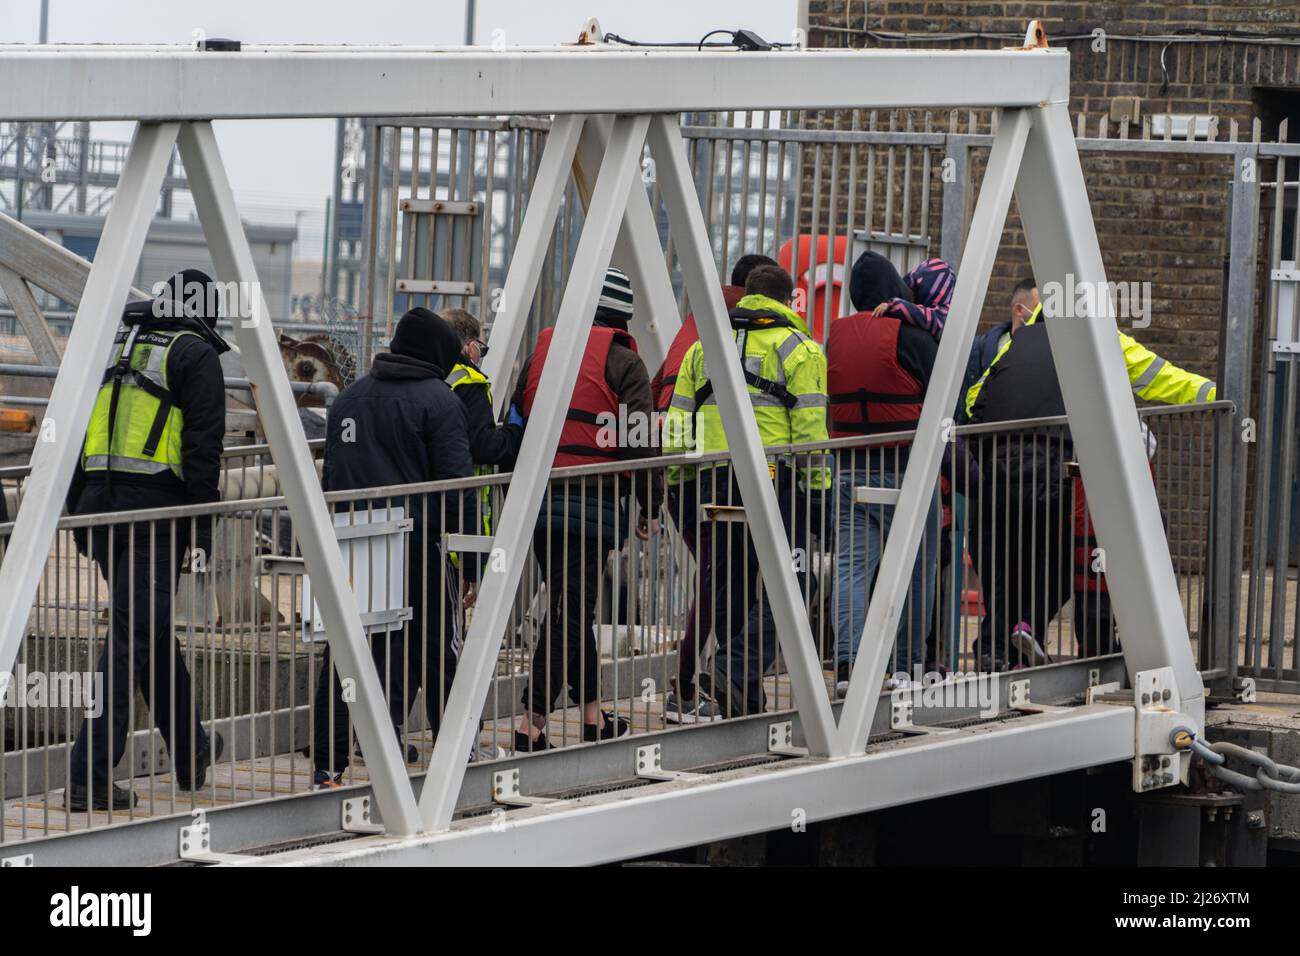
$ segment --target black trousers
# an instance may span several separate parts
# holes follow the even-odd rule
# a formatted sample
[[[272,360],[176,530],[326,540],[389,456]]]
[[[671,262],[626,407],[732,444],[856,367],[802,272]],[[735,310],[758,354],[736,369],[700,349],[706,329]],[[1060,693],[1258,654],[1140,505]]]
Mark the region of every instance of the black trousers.
[[[436,736],[455,673],[455,668],[462,641],[459,574],[436,543],[427,544],[414,535],[410,546],[411,562],[407,576],[407,601],[413,615],[405,628],[373,636],[370,651],[385,694],[390,721],[398,730],[404,725],[417,691],[422,687],[429,725]],[[326,644],[313,704],[314,769],[338,774],[348,767],[350,756],[349,712],[340,677],[355,677],[338,673]]]
[[[712,629],[713,619],[712,604],[704,585],[708,573],[707,564],[709,553],[698,548],[698,491],[694,479],[686,479],[683,484],[668,489],[666,509],[678,525],[681,536],[696,564],[697,575],[691,585],[691,593],[683,636],[678,647],[677,691],[683,699],[694,699],[697,691],[696,684],[698,665],[704,662],[702,656]]]
[[[1113,653],[1119,649],[1116,633],[1116,627],[1108,591],[1092,589],[1076,589],[1074,593],[1074,631],[1079,652],[1083,656],[1095,656]]]
[[[196,755],[208,748],[207,736],[198,723],[184,652],[175,638],[171,619],[172,601],[183,559],[190,546],[189,522],[175,522],[175,541],[169,522],[146,522],[97,528],[76,535],[79,548],[90,556],[109,584],[111,593],[111,631],[95,670],[103,681],[104,715],[84,718],[71,753],[70,783],[84,786],[89,778],[96,788],[105,786],[125,750],[130,704],[136,689],[143,694],[153,721],[167,745],[173,765],[182,776],[192,780]],[[92,506],[78,509],[78,513],[101,510]]]
[[[713,693],[725,716],[760,713],[767,709],[762,679],[776,661],[778,641],[771,604],[762,586],[757,554],[744,522],[701,520],[698,550],[703,582],[702,590],[711,614],[713,631],[718,644],[713,666]],[[798,537],[793,534],[794,517],[803,511],[803,495],[792,491],[792,478],[782,471],[777,484],[777,495],[787,535],[808,554],[811,548],[806,530],[801,528]],[[699,504],[741,505],[739,490],[729,467],[716,467],[717,474],[701,481]],[[817,588],[816,580],[807,569],[811,558],[793,562],[800,591],[808,594]]]
[[[994,457],[982,462],[983,482],[979,490],[977,567],[987,608],[981,622],[978,653],[991,654],[1004,662],[1012,658],[1008,638],[1018,622],[1027,621],[1042,644],[1048,626],[1072,591],[1073,561],[1070,549],[1071,502],[1059,466],[1061,455],[1055,442],[1050,449],[1040,449],[1036,457],[1032,449],[1021,455]]]
[[[977,522],[978,553],[976,559],[987,610],[981,622],[978,653],[989,653],[1000,660],[1018,663],[1007,642],[1012,629],[1021,621],[1028,621],[1045,650],[1047,627],[1070,596],[1074,597],[1073,620],[1076,649],[1081,656],[1096,656],[1117,651],[1116,628],[1109,595],[1100,584],[1101,575],[1091,569],[1093,539],[1082,502],[1082,485],[1063,474],[1061,463],[1073,453],[1059,441],[1039,438],[1006,446],[1013,451],[984,459]]]
[[[608,555],[627,535],[626,510],[614,496],[574,491],[566,495],[554,494],[545,504],[534,535],[533,548],[547,592],[547,617],[533,651],[530,680],[521,697],[523,708],[538,717],[548,714],[560,696],[580,706],[600,701],[599,673],[600,655],[593,632],[602,586],[602,574]]]

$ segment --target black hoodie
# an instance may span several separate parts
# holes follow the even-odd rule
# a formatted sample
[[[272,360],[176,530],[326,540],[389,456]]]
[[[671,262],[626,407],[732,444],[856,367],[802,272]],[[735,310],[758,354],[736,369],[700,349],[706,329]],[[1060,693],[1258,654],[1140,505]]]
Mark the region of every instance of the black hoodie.
[[[422,339],[421,359],[409,354],[383,353],[376,356],[370,373],[347,387],[331,405],[327,421],[323,484],[326,490],[357,489],[467,477],[473,473],[464,407],[444,380],[460,349],[459,340],[448,326],[449,339],[437,332]],[[413,518],[428,510],[430,535],[461,529],[461,511],[448,500],[445,515],[441,500],[432,502],[426,510],[417,499],[410,504]],[[397,332],[408,333],[411,327],[404,316]],[[394,336],[394,346],[404,345],[408,338],[403,334]],[[464,495],[459,495],[460,507],[473,506]],[[427,529],[417,522],[417,534]]]
[[[881,254],[867,251],[856,260],[851,270],[849,291],[852,304],[858,311],[871,311],[879,304],[897,298],[910,302],[914,301],[910,290],[891,262]]]

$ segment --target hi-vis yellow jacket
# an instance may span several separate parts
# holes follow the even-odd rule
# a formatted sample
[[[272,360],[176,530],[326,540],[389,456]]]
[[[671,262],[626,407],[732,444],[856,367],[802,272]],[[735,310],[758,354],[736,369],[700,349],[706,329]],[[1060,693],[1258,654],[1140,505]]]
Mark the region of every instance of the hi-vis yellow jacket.
[[[1216,396],[1216,384],[1209,379],[1176,366],[1149,350],[1127,334],[1120,332],[1119,337],[1131,386],[1139,398],[1169,404],[1189,404],[1213,401]],[[999,348],[992,362],[975,384],[970,387],[964,399],[967,417],[971,414],[979,394],[992,369],[1010,347],[1012,337],[1008,336]],[[1039,320],[1042,308],[1041,303],[1025,324],[1032,324]]]
[[[457,363],[445,380],[453,391],[462,386],[482,384],[486,387],[487,400],[490,406],[492,399],[490,380],[477,368],[465,363]],[[480,508],[484,535],[491,535],[491,487],[485,486],[479,489]],[[477,476],[494,474],[493,466],[476,465],[474,471]]]
[[[168,382],[168,358],[172,346],[179,338],[197,333],[180,330],[139,330],[139,326],[121,326],[117,332],[114,351],[95,401],[82,454],[82,467],[86,472],[111,471],[150,475],[170,470],[178,477],[183,477],[181,442],[184,420],[180,408],[174,403]]]
[[[761,295],[749,295],[742,298],[732,312],[733,336],[743,361],[749,396],[764,446],[827,441],[826,357],[798,315],[780,302]],[[696,341],[684,356],[664,426],[663,446],[666,455],[693,450],[705,453],[727,450],[729,446],[704,361],[702,345]],[[831,468],[823,466],[823,456],[800,456],[798,480],[807,489],[828,489],[831,481]],[[769,455],[769,470],[775,475],[776,460]],[[675,473],[670,473],[669,481],[679,480]]]

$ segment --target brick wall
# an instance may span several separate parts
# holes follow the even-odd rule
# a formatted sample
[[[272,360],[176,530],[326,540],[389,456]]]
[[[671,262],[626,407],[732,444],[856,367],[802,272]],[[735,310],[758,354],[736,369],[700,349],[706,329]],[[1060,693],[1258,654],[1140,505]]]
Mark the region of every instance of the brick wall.
[[[1287,98],[1287,92],[1300,91],[1300,46],[1262,42],[1266,35],[1300,41],[1300,3],[1111,2],[969,3],[904,0],[874,3],[810,0],[809,45],[823,48],[994,49],[1020,43],[1030,19],[1043,19],[1051,45],[1067,47],[1071,55],[1071,114],[1085,116],[1091,136],[1115,97],[1139,97],[1142,118],[1167,112],[1218,116],[1220,140],[1227,139],[1231,122],[1239,123],[1241,139],[1250,139],[1257,120],[1263,140],[1277,139],[1279,119],[1291,110],[1290,142],[1300,138],[1300,97]],[[1131,331],[1140,341],[1175,363],[1215,378],[1219,369],[1221,324],[1229,248],[1229,188],[1233,173],[1231,157],[1085,151],[1081,158],[1109,280],[1152,282],[1152,325]],[[995,266],[980,327],[1005,319],[1011,287],[1031,270],[1014,205]],[[1254,408],[1257,415],[1265,306],[1272,195],[1262,193],[1260,269],[1256,282]],[[937,254],[942,210],[934,184],[928,228]],[[1232,34],[1192,43],[1136,39],[1192,33]],[[972,162],[972,186],[977,188],[984,169],[984,152],[978,151]],[[1204,505],[1203,495],[1180,495],[1173,497],[1194,511]],[[823,114],[805,120],[806,125],[828,127],[836,120]],[[884,34],[931,35],[905,39]],[[932,39],[942,34],[979,34]]]
[[[999,48],[1022,36],[1029,19],[1043,18],[1049,36],[1072,52],[1071,113],[1084,113],[1093,131],[1115,96],[1138,96],[1143,117],[1165,112],[1218,115],[1223,138],[1231,121],[1238,121],[1246,139],[1252,122],[1263,114],[1265,139],[1276,135],[1276,121],[1261,101],[1265,88],[1300,88],[1300,47],[1243,42],[1153,44],[1123,37],[1130,35],[1170,34],[1194,29],[1300,35],[1300,4],[1155,2],[1138,4],[1112,2],[960,3],[917,0],[880,3],[811,1],[809,35],[811,46],[843,48]],[[1219,327],[1228,243],[1228,186],[1233,172],[1229,158],[1085,153],[1082,159],[1109,279],[1153,282],[1153,320],[1141,340],[1176,362],[1213,377],[1217,368]],[[1003,305],[1018,277],[1030,272],[1018,221],[1013,208],[982,319],[985,326],[1005,317]],[[980,33],[986,36],[906,42],[871,35],[883,33]],[[1096,50],[1095,29],[1105,30],[1105,50]],[[982,156],[972,165],[975,184],[983,173]],[[933,207],[931,234],[937,237],[939,208]]]

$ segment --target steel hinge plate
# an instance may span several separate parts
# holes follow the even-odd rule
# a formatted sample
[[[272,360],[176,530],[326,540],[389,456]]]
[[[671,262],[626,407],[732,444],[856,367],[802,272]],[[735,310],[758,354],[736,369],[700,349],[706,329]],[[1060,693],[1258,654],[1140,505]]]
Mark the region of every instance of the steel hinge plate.
[[[244,865],[254,861],[255,857],[245,855],[213,852],[211,848],[211,825],[208,821],[180,828],[179,835],[179,855],[182,860],[198,863],[220,865]]]
[[[636,767],[636,777],[660,781],[689,780],[700,779],[707,775],[693,772],[664,769],[662,765],[662,744],[657,743],[637,748]]]
[[[1135,737],[1132,783],[1135,792],[1147,792],[1187,782],[1192,754],[1190,750],[1176,751],[1171,739],[1174,730],[1182,726],[1198,732],[1196,723],[1178,711],[1178,694],[1175,674],[1171,666],[1136,673],[1134,681]]]
[[[1024,713],[1051,713],[1064,711],[1066,708],[1032,702],[1030,692],[1031,683],[1029,677],[1008,682],[1008,709]]]
[[[916,725],[913,721],[913,714],[915,702],[912,696],[905,691],[895,691],[891,698],[890,716],[892,732],[913,735],[935,735],[948,734],[957,732],[955,728]]]
[[[808,748],[793,745],[793,721],[783,721],[768,725],[768,752],[787,756],[800,757],[808,756]]]
[[[554,804],[563,801],[546,797],[523,795],[520,789],[520,769],[515,767],[494,772],[492,786],[492,802],[506,806],[523,807]]]
[[[385,827],[372,816],[372,806],[371,797],[367,796],[343,799],[341,810],[341,829],[347,832],[363,834],[377,834],[385,832]]]

